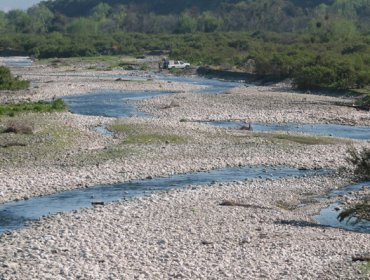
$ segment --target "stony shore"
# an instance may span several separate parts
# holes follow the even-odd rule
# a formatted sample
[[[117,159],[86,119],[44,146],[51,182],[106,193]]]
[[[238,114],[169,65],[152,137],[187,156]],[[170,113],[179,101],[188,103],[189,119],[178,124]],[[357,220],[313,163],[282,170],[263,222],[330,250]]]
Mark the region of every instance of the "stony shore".
[[[314,202],[317,196],[350,183],[350,178],[338,177],[291,178],[267,181],[259,180],[236,182],[189,188],[154,194],[150,196],[45,218],[29,227],[0,237],[0,279],[239,279],[367,279],[361,270],[362,263],[352,263],[352,256],[370,253],[368,235],[320,226],[310,218],[330,201]],[[230,130],[179,120],[241,119],[252,122],[276,122],[337,123],[370,126],[370,114],[341,105],[350,101],[333,97],[296,93],[278,86],[262,87],[240,87],[218,95],[196,94],[190,93],[200,86],[156,81],[149,77],[144,81],[117,80],[102,73],[35,66],[26,71],[17,70],[19,75],[32,80],[32,90],[10,96],[6,93],[0,95],[2,101],[29,99],[37,100],[107,89],[120,90],[165,90],[177,93],[137,102],[141,109],[152,114],[153,118],[132,118],[117,120],[111,118],[80,116],[69,113],[44,114],[47,124],[35,124],[37,131],[31,140],[19,138],[27,143],[26,148],[3,151],[0,167],[0,203],[77,188],[144,178],[241,165],[262,165],[336,169],[346,166],[346,151],[349,146],[370,147],[369,142],[286,134],[282,139],[275,134]],[[96,131],[96,126],[122,127],[123,131],[116,131],[113,137],[103,135]],[[52,131],[50,127],[68,128],[68,136],[63,136],[63,148],[53,145],[62,136]],[[233,206],[219,206],[222,201],[234,202]],[[135,133],[131,136],[130,127],[135,127]],[[29,143],[38,143],[37,150]],[[180,106],[167,106],[175,103]]]

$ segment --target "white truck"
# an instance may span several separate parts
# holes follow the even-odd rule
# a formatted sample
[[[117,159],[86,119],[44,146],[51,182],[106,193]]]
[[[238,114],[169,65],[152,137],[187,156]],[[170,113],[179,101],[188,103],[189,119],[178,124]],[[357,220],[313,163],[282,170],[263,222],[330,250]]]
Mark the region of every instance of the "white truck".
[[[188,63],[181,61],[170,60],[169,59],[168,64],[166,68],[169,69],[181,69],[188,68],[190,67],[190,63]]]

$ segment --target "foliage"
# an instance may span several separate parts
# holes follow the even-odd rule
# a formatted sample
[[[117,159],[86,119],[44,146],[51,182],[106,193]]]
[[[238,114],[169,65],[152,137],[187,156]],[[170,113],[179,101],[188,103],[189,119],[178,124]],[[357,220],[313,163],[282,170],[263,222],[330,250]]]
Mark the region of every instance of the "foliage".
[[[294,82],[298,88],[321,88],[327,86],[331,86],[335,79],[335,74],[333,70],[328,67],[324,66],[316,65],[308,66],[298,70],[294,77]]]
[[[355,169],[355,174],[364,180],[370,180],[370,148],[363,148],[360,152],[354,148],[348,150],[349,155],[347,159],[348,162],[354,165]],[[355,222],[359,222],[362,220],[366,220],[370,221],[370,197],[365,195],[363,200],[353,205],[351,205],[343,211],[338,215],[338,220],[342,221],[346,219],[350,220],[352,218],[356,218]]]
[[[356,222],[360,222],[362,220],[366,220],[370,221],[370,200],[368,200],[354,205],[348,208],[341,212],[338,216],[339,221],[342,221],[347,219],[349,220],[352,218],[356,218]]]
[[[56,100],[51,102],[42,101],[34,102],[29,102],[13,104],[1,104],[0,107],[0,115],[8,115],[12,116],[17,113],[30,112],[45,112],[64,111],[66,110],[66,106],[63,100],[59,99]]]
[[[335,144],[339,142],[340,140],[322,136],[321,137],[315,136],[301,135],[279,134],[273,134],[271,137],[274,139],[289,141],[305,145],[326,145]]]
[[[8,68],[4,66],[0,66],[0,90],[16,90],[25,89],[29,87],[29,82],[27,81],[19,80],[18,78],[14,78]]]
[[[69,25],[76,20],[83,19],[93,20],[98,26],[100,32],[115,32],[119,31],[153,33],[166,32],[189,32],[196,31],[203,32],[224,31],[261,31],[293,32],[310,28],[316,40],[326,41],[331,39],[347,40],[357,35],[357,26],[363,31],[368,31],[370,26],[368,19],[370,15],[369,4],[367,0],[346,1],[338,0],[305,1],[295,0],[266,0],[262,1],[240,0],[184,0],[180,1],[158,0],[58,0],[54,1],[46,1],[34,6],[27,11],[14,10],[7,13],[6,20],[9,28],[17,32],[33,32],[42,33],[66,30]],[[0,14],[0,27],[4,21]]]
[[[370,149],[368,148],[364,148],[360,151],[359,151],[354,148],[352,148],[348,150],[349,156],[347,159],[348,162],[354,165],[355,169],[355,174],[365,179],[370,179]]]

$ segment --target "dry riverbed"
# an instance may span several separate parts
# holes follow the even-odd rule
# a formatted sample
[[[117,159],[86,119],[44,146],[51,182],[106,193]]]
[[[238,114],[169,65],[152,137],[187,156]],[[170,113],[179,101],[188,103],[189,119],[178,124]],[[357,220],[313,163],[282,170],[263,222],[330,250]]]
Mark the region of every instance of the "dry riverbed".
[[[147,197],[45,218],[28,228],[0,237],[0,279],[280,279],[367,279],[362,264],[352,262],[352,257],[369,253],[370,245],[368,235],[319,226],[310,218],[329,202],[314,202],[316,196],[350,183],[352,178],[332,177],[294,178],[265,181],[261,180],[234,182],[159,193]],[[70,189],[151,177],[240,165],[263,165],[337,169],[346,166],[346,152],[349,146],[370,147],[367,141],[355,141],[298,134],[262,133],[224,129],[180,120],[243,119],[252,122],[275,122],[334,123],[370,125],[370,114],[337,104],[349,101],[332,97],[300,94],[280,87],[240,87],[218,95],[192,94],[199,86],[151,80],[150,75],[145,81],[117,80],[106,75],[124,72],[101,72],[45,66],[33,66],[26,70],[17,69],[19,75],[32,80],[32,90],[15,94],[0,93],[1,101],[29,99],[36,100],[84,93],[96,90],[163,90],[177,92],[173,95],[158,97],[138,102],[140,108],[154,115],[153,119],[130,118],[118,120],[112,118],[80,116],[69,113],[31,114],[0,118],[0,128],[16,122],[30,126],[34,133],[29,135],[0,133],[0,203],[63,191]],[[103,135],[95,129],[99,126],[105,126],[113,135]]]

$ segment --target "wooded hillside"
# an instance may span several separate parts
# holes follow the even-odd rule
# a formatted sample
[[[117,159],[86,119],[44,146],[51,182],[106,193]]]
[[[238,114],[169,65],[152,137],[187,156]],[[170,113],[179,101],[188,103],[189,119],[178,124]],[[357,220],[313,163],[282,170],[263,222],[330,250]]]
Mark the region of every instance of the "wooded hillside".
[[[50,0],[41,3],[31,8],[26,12],[18,11],[11,11],[6,14],[0,12],[0,30],[9,30],[26,33],[42,33],[55,31],[72,33],[81,31],[85,29],[93,31],[110,32],[124,31],[129,32],[158,33],[173,33],[229,31],[263,31],[286,32],[305,30],[317,24],[322,25],[326,22],[338,22],[348,21],[347,24],[353,24],[361,31],[366,32],[370,31],[370,0],[354,0],[350,1],[338,0],[327,0],[323,1],[315,0],[306,1],[298,0],[248,0],[242,1],[236,0],[104,0]]]

